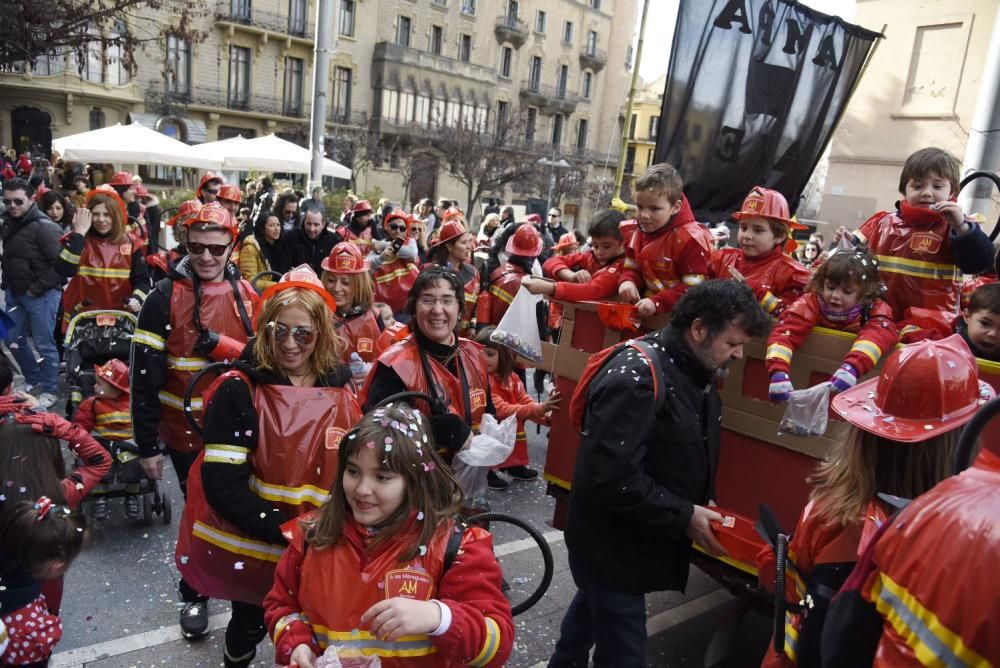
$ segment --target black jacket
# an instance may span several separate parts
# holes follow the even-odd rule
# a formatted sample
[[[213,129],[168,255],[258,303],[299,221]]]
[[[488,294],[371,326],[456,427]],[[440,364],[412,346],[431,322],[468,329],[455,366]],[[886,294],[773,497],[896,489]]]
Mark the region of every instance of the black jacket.
[[[663,371],[664,401],[661,410],[654,410],[652,373],[646,360],[630,348],[624,348],[613,356],[589,386],[586,417],[587,435],[582,437],[576,461],[565,538],[574,570],[606,590],[633,594],[661,590],[683,590],[687,582],[691,541],[686,534],[695,505],[704,505],[714,496],[713,481],[718,461],[720,437],[721,400],[712,375],[699,360],[678,331],[669,326],[646,337],[658,350]]]
[[[60,254],[62,247],[59,240],[63,233],[60,227],[45,215],[36,204],[32,204],[23,217],[17,220],[7,215],[0,233],[3,242],[2,277],[2,288],[11,290],[15,295],[27,294],[33,297],[39,296],[50,290],[61,288],[65,279],[55,270],[56,261]]]
[[[328,257],[334,246],[342,240],[341,235],[324,228],[318,238],[314,240],[307,237],[301,225],[285,236],[285,242],[288,247],[293,261],[292,266],[297,266],[303,263],[309,264],[318,275],[322,275],[321,262]]]

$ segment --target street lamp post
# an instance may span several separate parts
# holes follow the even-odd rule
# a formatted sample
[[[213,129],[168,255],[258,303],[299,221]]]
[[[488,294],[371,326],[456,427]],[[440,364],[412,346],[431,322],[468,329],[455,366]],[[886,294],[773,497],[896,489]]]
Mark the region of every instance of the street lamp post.
[[[551,209],[556,204],[553,202],[555,187],[555,168],[567,169],[572,166],[564,159],[555,160],[553,154],[553,159],[541,158],[536,161],[536,164],[550,167],[550,182],[547,200],[547,209]]]

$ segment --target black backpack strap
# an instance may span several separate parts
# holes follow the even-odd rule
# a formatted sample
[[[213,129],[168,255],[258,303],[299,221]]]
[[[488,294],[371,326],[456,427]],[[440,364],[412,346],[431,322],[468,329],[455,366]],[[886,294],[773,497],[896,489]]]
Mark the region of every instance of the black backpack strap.
[[[449,537],[444,558],[442,574],[448,571],[458,555],[465,532],[469,525],[464,516],[459,515],[454,518],[456,524],[455,526],[456,530],[452,531]]]

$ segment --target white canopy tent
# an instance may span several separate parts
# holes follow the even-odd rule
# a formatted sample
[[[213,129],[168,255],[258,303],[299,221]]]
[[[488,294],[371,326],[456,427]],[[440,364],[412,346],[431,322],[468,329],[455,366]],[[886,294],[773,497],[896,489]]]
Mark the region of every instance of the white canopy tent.
[[[220,160],[195,154],[192,147],[149,128],[134,123],[130,125],[117,125],[55,139],[51,144],[64,160],[80,162],[99,162],[129,164],[147,164],[215,170],[220,169]]]
[[[235,145],[249,141],[241,135],[237,136],[222,140],[195,145],[190,147],[193,154],[197,156],[217,160],[221,166],[229,150]]]
[[[224,170],[285,172],[309,174],[312,155],[308,149],[282,139],[273,134],[262,137],[241,141],[226,140],[226,144],[219,147],[224,157],[222,166]],[[326,176],[344,179],[351,179],[350,169],[328,158],[324,158],[322,174]],[[224,142],[201,145],[200,149],[206,149],[214,144],[218,145]]]

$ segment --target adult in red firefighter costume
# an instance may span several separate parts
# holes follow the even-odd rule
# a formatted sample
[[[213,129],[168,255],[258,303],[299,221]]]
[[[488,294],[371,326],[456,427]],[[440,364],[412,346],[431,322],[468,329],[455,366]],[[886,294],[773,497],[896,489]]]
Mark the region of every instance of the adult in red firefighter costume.
[[[362,382],[369,369],[368,365],[376,359],[375,343],[381,332],[380,320],[373,308],[373,283],[368,264],[358,247],[350,242],[341,242],[334,247],[329,256],[322,261],[323,284],[336,303],[335,314],[337,332],[346,344],[342,352],[344,362],[350,365],[358,383]]]
[[[372,224],[372,206],[367,200],[361,200],[356,203],[351,211],[350,221],[336,229],[342,240],[356,245],[362,254],[366,256],[371,252],[373,239],[375,238],[375,231]]]
[[[192,199],[181,203],[172,217],[168,219],[167,224],[176,243],[175,247],[169,251],[163,250],[146,256],[146,261],[150,269],[153,284],[169,275],[170,268],[186,255],[186,249],[185,245],[187,232],[186,222],[193,219],[203,206],[200,200]]]
[[[124,202],[126,207],[126,227],[129,234],[133,239],[133,245],[144,250],[148,243],[148,232],[146,222],[146,207],[139,201],[137,185],[132,174],[126,171],[121,171],[115,173],[108,184]]]
[[[480,299],[478,307],[479,313],[478,324],[482,326],[489,325],[498,325],[519,290],[523,277],[532,275],[532,267],[536,259],[543,249],[544,243],[535,226],[529,223],[523,223],[508,240],[506,247],[508,255],[507,261],[495,270],[490,277],[488,290]]]
[[[811,276],[810,271],[785,252],[792,230],[802,230],[808,228],[791,218],[787,202],[781,192],[757,186],[753,188],[733,217],[739,224],[738,240],[740,248],[724,248],[715,252],[711,265],[710,275],[716,278],[745,280],[768,313],[777,315],[801,295]]]
[[[219,187],[216,199],[235,219],[237,215],[242,199],[242,194],[238,185],[232,184],[223,184]]]
[[[812,479],[814,489],[790,541],[786,572],[787,600],[797,611],[787,613],[783,653],[776,652],[772,646],[762,666],[820,666],[820,656],[828,651],[823,631],[830,599],[839,590],[878,529],[893,511],[876,496],[880,492],[910,499],[924,493],[949,475],[961,426],[971,419],[983,402],[996,394],[990,386],[978,380],[977,361],[958,334],[942,340],[920,342],[897,350],[887,359],[880,376],[838,394],[832,401],[833,410],[856,428],[830,452]],[[773,557],[769,549],[760,555],[761,578],[767,587],[772,581]],[[933,554],[937,564],[938,550],[922,552],[921,558]],[[896,666],[907,664],[891,661],[879,665]],[[851,662],[836,665],[869,665]]]
[[[62,328],[65,333],[70,320],[79,312],[107,309],[112,310],[128,310],[136,314],[150,289],[149,273],[142,248],[135,245],[126,228],[126,205],[115,192],[102,186],[90,192],[87,197],[87,206],[78,210],[73,216],[72,231],[63,237],[63,248],[56,262],[56,271],[70,279],[63,296],[64,311]]]
[[[353,392],[346,388],[352,376],[341,360],[342,341],[335,332],[333,314],[335,303],[311,268],[302,264],[265,291],[257,328],[259,333],[247,355],[217,382],[205,415],[203,436],[207,445],[191,470],[189,493],[176,549],[177,566],[187,582],[203,594],[232,601],[232,617],[226,631],[224,666],[250,666],[258,644],[266,634],[261,604],[273,581],[274,568],[286,542],[281,531],[281,523],[322,506],[337,475],[337,450],[342,436],[362,417]]]
[[[372,268],[375,287],[375,301],[386,303],[396,318],[405,317],[405,306],[408,294],[419,272],[418,261],[418,248],[416,239],[411,236],[410,230],[412,221],[409,215],[400,210],[394,210],[385,217],[382,224],[388,239],[374,243],[375,248],[369,256],[368,261]]]
[[[170,457],[184,495],[189,470],[203,445],[200,435],[193,433],[184,416],[183,395],[192,376],[210,362],[238,359],[248,339],[252,336],[259,297],[251,285],[240,277],[239,269],[228,260],[237,237],[236,222],[221,205],[213,202],[202,207],[194,218],[186,222],[188,255],[171,268],[169,276],[156,284],[140,311],[138,325],[133,337],[130,372],[134,433],[144,471],[152,479],[163,479],[162,443]],[[181,598],[185,604],[181,613],[181,628],[188,638],[200,637],[207,632],[208,620],[207,600],[182,579],[180,585]],[[195,388],[190,408],[199,420],[202,412],[201,392]]]
[[[224,183],[222,176],[218,175],[211,171],[205,171],[202,175],[195,193],[196,198],[204,204],[214,202],[218,197],[221,188]]]
[[[409,296],[407,311],[411,315],[410,334],[394,344],[380,356],[369,374],[361,399],[364,406],[374,406],[389,396],[406,391],[423,392],[435,398],[434,404],[429,406],[423,401],[410,402],[430,418],[436,443],[445,453],[447,459],[462,446],[479,425],[484,412],[494,413],[485,358],[480,345],[457,334],[463,286],[459,277],[450,269],[434,266],[422,270]]]
[[[472,257],[473,239],[465,224],[464,215],[459,209],[449,208],[443,215],[443,221],[435,238],[430,245],[428,262],[424,266],[435,265],[451,269],[458,275],[464,285],[463,304],[459,324],[459,332],[463,335],[471,336],[476,326],[477,304],[480,293],[480,278],[479,273],[471,262]]]

